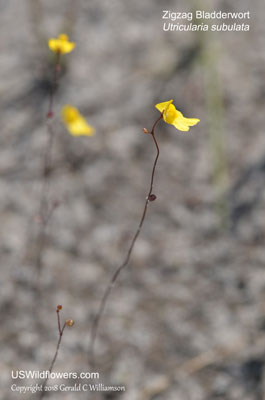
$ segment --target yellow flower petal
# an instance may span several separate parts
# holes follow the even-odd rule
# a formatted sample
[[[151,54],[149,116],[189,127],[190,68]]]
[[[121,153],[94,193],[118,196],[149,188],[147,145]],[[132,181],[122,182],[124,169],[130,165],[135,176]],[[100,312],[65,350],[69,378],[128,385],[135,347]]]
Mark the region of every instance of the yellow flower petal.
[[[200,123],[200,119],[196,118],[186,118],[188,125],[189,126],[193,126],[197,124],[199,121]]]
[[[173,100],[170,100],[166,102],[159,103],[155,106],[162,114],[163,112],[163,118],[166,123],[174,125],[178,130],[183,131],[189,131],[190,127],[196,125],[200,120],[201,119],[193,118],[188,118],[184,117],[182,113],[180,111],[176,110],[175,106],[172,104]]]
[[[62,119],[69,132],[74,136],[92,136],[95,132],[94,128],[89,125],[86,121],[84,117],[79,113],[78,109],[70,105],[65,105],[62,109],[61,113]]]
[[[69,53],[75,48],[75,43],[68,40],[68,36],[65,34],[60,34],[57,39],[55,38],[53,38],[49,39],[48,44],[49,47],[52,52],[64,54]]]
[[[68,124],[68,129],[70,133],[74,136],[91,136],[94,134],[94,130],[81,116],[79,119],[70,124]]]
[[[74,49],[75,45],[75,43],[71,42],[63,42],[62,44],[61,42],[60,52],[63,54],[69,53]]]
[[[169,104],[165,109],[163,113],[163,117],[164,121],[168,123],[169,124],[173,124],[174,121],[177,117],[178,116],[177,111],[174,105],[173,104]]]
[[[170,100],[168,101],[156,104],[156,106],[155,107],[162,113],[173,101],[174,100]]]
[[[65,105],[62,109],[62,118],[65,124],[69,124],[74,122],[78,118],[80,114],[77,108],[74,107],[69,105]]]
[[[66,34],[60,34],[58,37],[58,39],[64,41],[68,41],[69,39],[68,35]]]
[[[183,119],[177,118],[176,118],[173,124],[175,127],[177,129],[181,131],[189,131],[190,128],[189,127],[184,121]]]
[[[185,131],[189,131],[190,128],[188,127],[196,125],[200,120],[196,118],[185,118],[181,112],[177,110],[176,109],[176,114],[177,114],[176,118],[173,123],[173,124],[178,130]]]

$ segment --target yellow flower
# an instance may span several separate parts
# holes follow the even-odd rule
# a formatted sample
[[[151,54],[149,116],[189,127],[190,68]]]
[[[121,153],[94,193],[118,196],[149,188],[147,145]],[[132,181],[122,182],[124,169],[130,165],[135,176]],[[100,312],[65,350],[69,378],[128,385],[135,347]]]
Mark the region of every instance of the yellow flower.
[[[75,43],[68,40],[68,36],[65,34],[60,34],[57,39],[55,38],[53,38],[49,39],[48,44],[49,47],[51,51],[62,54],[69,53],[75,48]]]
[[[177,110],[173,104],[173,100],[171,100],[164,102],[160,103],[155,106],[162,114],[163,112],[163,118],[166,123],[174,125],[178,130],[183,131],[189,131],[190,127],[196,125],[200,120],[201,119],[193,118],[185,118],[181,112]]]
[[[62,108],[61,115],[62,119],[64,123],[71,135],[76,136],[92,136],[95,132],[95,130],[88,124],[83,116],[79,113],[78,109],[70,105],[66,105]]]

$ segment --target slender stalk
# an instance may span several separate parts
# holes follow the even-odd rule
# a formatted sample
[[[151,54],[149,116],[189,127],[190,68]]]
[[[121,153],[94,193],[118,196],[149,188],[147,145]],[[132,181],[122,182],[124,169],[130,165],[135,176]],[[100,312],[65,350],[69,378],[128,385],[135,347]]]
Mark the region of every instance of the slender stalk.
[[[54,132],[52,123],[52,119],[54,114],[53,105],[54,107],[54,99],[56,88],[58,84],[59,76],[61,67],[60,66],[61,53],[59,51],[56,55],[56,62],[54,70],[54,75],[51,87],[49,98],[48,109],[46,117],[46,121],[48,136],[46,147],[44,154],[43,169],[42,173],[43,181],[40,197],[39,214],[39,221],[41,225],[39,231],[37,239],[37,253],[36,258],[37,280],[37,286],[39,286],[40,277],[43,264],[43,253],[46,243],[46,233],[48,224],[54,210],[56,206],[49,207],[49,202],[48,202],[50,187],[50,182],[51,162],[51,157],[54,138]]]
[[[94,354],[95,350],[95,344],[98,332],[100,321],[104,312],[108,299],[115,284],[120,274],[127,266],[130,260],[133,249],[138,238],[145,220],[149,203],[155,200],[156,196],[152,193],[153,191],[154,178],[157,164],[160,152],[159,148],[158,143],[155,136],[155,129],[159,121],[163,118],[163,114],[161,114],[154,124],[150,132],[145,129],[144,132],[150,134],[152,138],[156,148],[156,156],[153,165],[149,189],[146,198],[142,215],[138,227],[130,245],[124,261],[116,270],[113,275],[106,289],[102,298],[97,312],[93,321],[91,330],[90,339],[90,343],[89,360],[94,367],[95,363],[95,359]]]
[[[51,167],[51,153],[53,145],[54,135],[52,126],[51,121],[47,121],[47,127],[49,135],[45,151],[44,158],[43,170],[42,177],[43,175],[43,180],[40,197],[40,201],[38,217],[40,225],[37,240],[37,249],[36,264],[38,279],[39,280],[43,264],[43,260],[42,259],[43,255],[43,251],[45,247],[46,243],[46,235],[47,227],[53,212],[55,208],[56,204],[50,207],[48,200],[50,189],[50,183],[49,179]]]
[[[62,332],[63,330],[61,328],[60,317],[59,310],[57,307],[57,309],[56,313],[57,311],[57,316],[58,330],[60,336],[62,336]]]
[[[58,331],[59,335],[55,353],[49,368],[49,372],[47,375],[42,387],[42,391],[40,393],[40,399],[43,399],[46,393],[45,388],[47,385],[48,380],[51,373],[54,367],[55,363],[57,359],[58,354],[64,331],[65,328],[67,324],[67,322],[66,321],[61,329],[61,327],[59,310],[57,307],[57,313],[58,327]]]
[[[53,116],[53,105],[55,92],[58,84],[59,76],[61,68],[60,63],[61,57],[61,53],[58,51],[56,54],[56,61],[54,73],[54,76],[50,93],[48,110],[47,114],[47,118],[52,118]]]

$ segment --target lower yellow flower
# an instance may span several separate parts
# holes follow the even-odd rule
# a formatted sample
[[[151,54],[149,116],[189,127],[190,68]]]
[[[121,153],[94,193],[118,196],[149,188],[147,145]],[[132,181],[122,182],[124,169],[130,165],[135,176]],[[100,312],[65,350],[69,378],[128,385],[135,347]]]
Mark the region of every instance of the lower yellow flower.
[[[181,112],[177,110],[173,104],[173,100],[170,100],[165,102],[159,103],[155,106],[162,114],[163,112],[163,118],[166,123],[174,125],[176,129],[180,130],[181,131],[189,131],[190,127],[196,125],[200,120],[201,119],[193,118],[185,118]]]
[[[61,113],[62,119],[64,123],[71,135],[76,136],[92,136],[95,132],[94,128],[89,125],[86,121],[84,117],[79,113],[78,109],[70,105],[65,105],[62,109]]]
[[[68,36],[65,34],[60,34],[57,39],[55,38],[53,38],[49,39],[48,44],[49,47],[51,51],[62,54],[69,53],[75,48],[75,43],[68,40]]]

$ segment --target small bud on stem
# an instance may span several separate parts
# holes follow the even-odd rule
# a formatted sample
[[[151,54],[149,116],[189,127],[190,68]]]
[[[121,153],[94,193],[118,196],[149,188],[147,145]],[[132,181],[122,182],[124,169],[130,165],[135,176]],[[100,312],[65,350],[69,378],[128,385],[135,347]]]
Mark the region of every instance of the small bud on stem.
[[[155,194],[150,194],[148,197],[148,199],[150,202],[155,201],[157,197],[156,196]]]
[[[54,114],[54,112],[50,110],[49,112],[48,110],[47,117],[49,119],[53,118]]]

